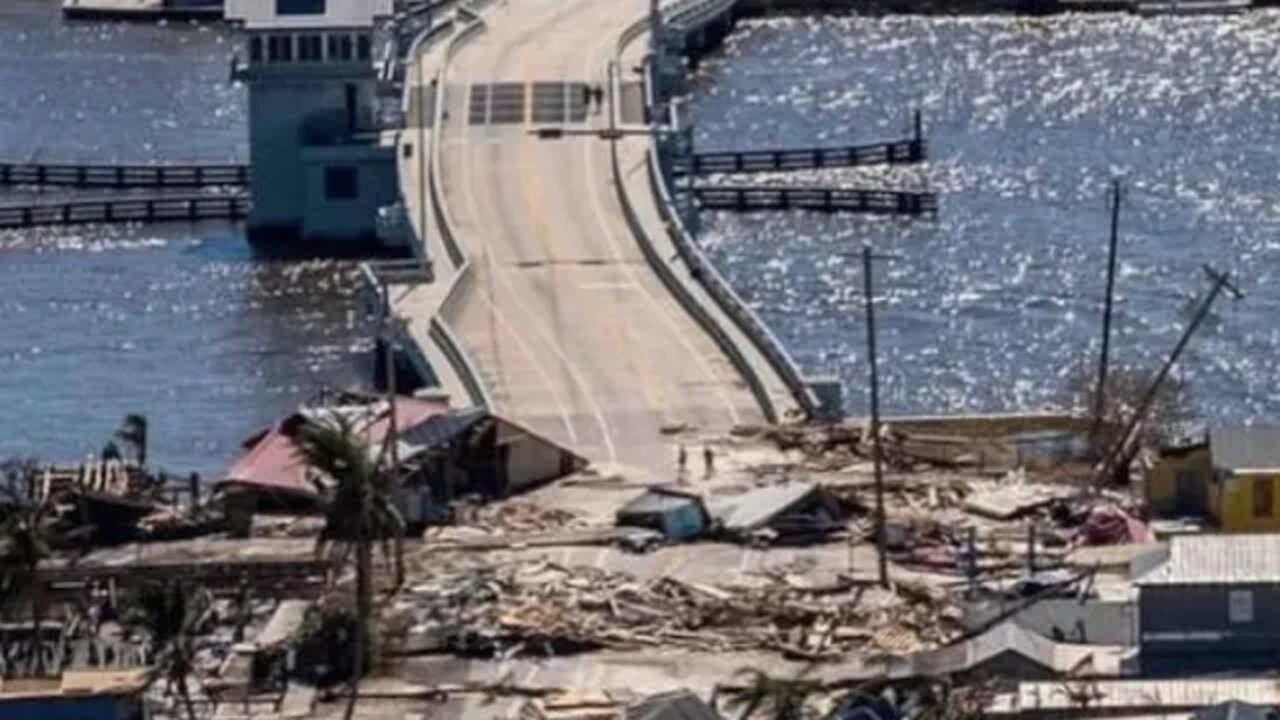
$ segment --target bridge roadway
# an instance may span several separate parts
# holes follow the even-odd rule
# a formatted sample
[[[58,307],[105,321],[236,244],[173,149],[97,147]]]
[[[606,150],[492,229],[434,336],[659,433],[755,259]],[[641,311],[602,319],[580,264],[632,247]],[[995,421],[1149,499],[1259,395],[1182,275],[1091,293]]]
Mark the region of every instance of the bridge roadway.
[[[445,102],[446,118],[439,132],[443,194],[456,234],[472,262],[474,275],[449,323],[474,363],[499,412],[572,447],[599,464],[617,464],[665,474],[673,467],[673,452],[661,429],[673,425],[721,432],[739,423],[760,423],[764,418],[759,404],[725,354],[670,293],[645,259],[624,217],[612,177],[608,142],[590,135],[543,141],[533,135],[533,83],[565,82],[607,86],[607,67],[623,30],[647,12],[648,0],[501,0],[484,11],[486,30],[462,44],[448,67]],[[635,210],[666,257],[673,255],[641,162],[647,137],[622,140]],[[759,373],[781,417],[795,407],[781,380],[725,317],[716,315]],[[401,175],[409,205],[418,203],[416,157],[402,161]],[[583,122],[566,122],[563,127],[606,127],[607,113],[592,106]],[[436,47],[419,56],[425,78],[433,77],[442,52]],[[420,345],[426,324],[409,303],[403,310]],[[428,247],[440,268],[445,261],[429,219]],[[527,90],[478,89],[494,83],[513,83]],[[690,284],[687,270],[676,264],[676,271]],[[508,98],[525,93],[522,107]]]

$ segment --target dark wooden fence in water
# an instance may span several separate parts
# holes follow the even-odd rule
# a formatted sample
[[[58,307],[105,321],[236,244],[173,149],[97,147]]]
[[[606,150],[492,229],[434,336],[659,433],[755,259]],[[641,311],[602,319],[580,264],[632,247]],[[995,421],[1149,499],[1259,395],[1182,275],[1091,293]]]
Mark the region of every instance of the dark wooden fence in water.
[[[800,210],[831,212],[879,214],[930,215],[937,212],[937,198],[935,193],[927,192],[820,187],[756,185],[750,186],[715,185],[694,187],[692,191],[701,208],[710,210],[757,211]]]
[[[228,164],[220,165],[101,165],[0,163],[0,185],[61,186],[84,188],[188,188],[224,186],[245,186],[249,184],[250,170],[247,165]]]
[[[249,199],[242,195],[164,196],[86,200],[20,205],[0,205],[0,229],[99,223],[190,221],[217,219],[239,219],[248,215]]]
[[[742,173],[801,170],[869,165],[918,163],[926,159],[927,147],[924,139],[911,139],[852,146],[785,149],[773,149],[696,153],[689,158],[675,158],[671,167],[676,174]]]

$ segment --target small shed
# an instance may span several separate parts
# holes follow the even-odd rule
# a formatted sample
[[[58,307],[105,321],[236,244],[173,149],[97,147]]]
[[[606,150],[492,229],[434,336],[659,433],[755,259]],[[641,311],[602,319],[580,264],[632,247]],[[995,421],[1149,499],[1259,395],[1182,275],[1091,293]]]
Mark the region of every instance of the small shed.
[[[1158,516],[1169,517],[1207,516],[1214,479],[1208,435],[1205,431],[1191,431],[1165,444],[1144,469],[1144,497],[1147,507]]]
[[[696,494],[671,488],[654,486],[650,488],[618,510],[616,514],[616,521],[619,526],[629,526],[649,528],[661,532],[667,539],[680,540],[696,537],[704,533],[709,525],[709,517],[701,497]]]

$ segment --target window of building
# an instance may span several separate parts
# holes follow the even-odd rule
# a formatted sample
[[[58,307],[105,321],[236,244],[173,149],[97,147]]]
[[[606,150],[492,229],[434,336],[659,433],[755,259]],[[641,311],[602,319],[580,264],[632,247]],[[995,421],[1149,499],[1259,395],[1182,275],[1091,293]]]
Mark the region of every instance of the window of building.
[[[352,40],[350,35],[341,35],[339,38],[339,50],[338,57],[344,61],[350,61],[352,58]]]
[[[1258,518],[1267,518],[1273,515],[1274,500],[1273,479],[1269,477],[1253,477],[1252,482],[1253,517]]]
[[[326,0],[276,0],[275,4],[277,15],[298,15],[305,14],[309,15],[322,14],[326,13]]]
[[[339,36],[334,34],[327,34],[327,53],[326,58],[330,61],[337,59],[339,55]]]
[[[320,61],[322,58],[322,53],[323,45],[321,37],[317,35],[301,35],[298,40],[298,56],[300,61]]]
[[[269,62],[276,62],[280,61],[281,55],[281,37],[276,35],[270,35],[267,40],[267,57]]]
[[[263,47],[262,38],[258,36],[250,37],[249,46],[250,61],[255,63],[257,62],[261,62],[263,58]]]
[[[357,59],[364,61],[370,60],[371,56],[371,40],[369,36],[365,35],[359,35],[357,38]]]
[[[1228,594],[1228,620],[1230,624],[1241,624],[1254,622],[1254,604],[1253,592],[1249,590],[1230,590]]]
[[[352,166],[330,166],[325,169],[324,183],[326,200],[349,200],[358,198],[359,194],[357,168]]]
[[[280,38],[280,62],[292,62],[294,55],[293,40],[295,39],[290,35],[282,35]]]

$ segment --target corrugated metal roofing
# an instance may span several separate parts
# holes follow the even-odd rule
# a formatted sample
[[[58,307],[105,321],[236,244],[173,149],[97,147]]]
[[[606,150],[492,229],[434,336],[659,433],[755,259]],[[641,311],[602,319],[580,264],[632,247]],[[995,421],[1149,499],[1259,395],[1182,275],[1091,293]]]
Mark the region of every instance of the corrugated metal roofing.
[[[806,483],[788,482],[754,489],[734,499],[731,505],[723,506],[719,511],[714,513],[727,530],[753,530],[761,527],[777,516],[785,512],[816,491],[818,487]]]
[[[1280,583],[1280,534],[1176,535],[1171,540],[1168,561],[1136,580],[1138,586],[1194,584],[1267,583]]]
[[[1213,463],[1216,467],[1226,469],[1252,469],[1259,470],[1280,469],[1280,426],[1258,427],[1216,428],[1210,432],[1210,444]]]
[[[447,444],[468,430],[476,423],[488,417],[487,411],[480,409],[471,409],[451,413],[434,415],[400,431],[402,457],[408,457],[424,450]]]

